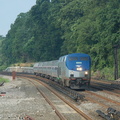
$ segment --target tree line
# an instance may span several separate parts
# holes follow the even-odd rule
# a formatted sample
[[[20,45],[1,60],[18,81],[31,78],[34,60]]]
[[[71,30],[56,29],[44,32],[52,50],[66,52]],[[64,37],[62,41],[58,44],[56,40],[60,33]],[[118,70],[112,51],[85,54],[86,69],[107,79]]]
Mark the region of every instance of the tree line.
[[[113,45],[119,43],[120,39],[120,1],[118,0],[61,0],[36,0],[36,4],[26,13],[20,13],[15,20],[14,24],[11,24],[11,27],[1,44],[1,50],[2,60],[0,61],[1,65],[9,65],[14,63],[25,62],[30,62],[45,61],[57,59],[61,56],[66,54],[73,53],[85,53],[90,55],[92,59],[92,68],[95,72],[95,70],[100,70],[109,68],[113,70],[114,64]],[[119,55],[120,58],[120,52]]]

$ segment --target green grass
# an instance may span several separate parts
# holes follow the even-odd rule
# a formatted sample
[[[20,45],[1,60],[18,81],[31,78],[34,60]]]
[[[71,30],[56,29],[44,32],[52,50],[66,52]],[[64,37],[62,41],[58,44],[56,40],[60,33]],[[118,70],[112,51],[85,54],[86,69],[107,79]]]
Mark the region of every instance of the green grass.
[[[0,77],[0,83],[4,81],[6,82],[10,82],[9,81],[7,78],[4,78]]]

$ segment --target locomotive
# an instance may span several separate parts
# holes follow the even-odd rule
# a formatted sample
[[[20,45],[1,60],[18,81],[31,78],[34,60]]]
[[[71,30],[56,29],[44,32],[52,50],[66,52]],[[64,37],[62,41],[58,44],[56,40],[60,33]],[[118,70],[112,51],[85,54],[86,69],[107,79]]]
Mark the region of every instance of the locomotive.
[[[72,53],[74,54],[70,54],[60,57],[59,60],[50,61],[42,62],[35,63],[33,67],[34,73],[35,75],[39,75],[39,76],[47,78],[57,82],[63,85],[64,86],[70,87],[72,89],[78,89],[85,88],[85,87],[90,85],[91,73],[91,59],[89,55],[81,53]]]
[[[13,70],[17,72],[31,73],[36,75],[39,76],[47,78],[51,80],[55,81],[64,86],[69,87],[72,89],[82,89],[86,87],[89,87],[90,83],[91,75],[91,59],[89,55],[88,54],[80,53],[75,53],[71,54],[65,55],[61,57],[57,60],[43,62],[39,62],[35,63],[33,67],[17,67],[19,68],[11,67],[7,68],[6,71],[12,72]]]

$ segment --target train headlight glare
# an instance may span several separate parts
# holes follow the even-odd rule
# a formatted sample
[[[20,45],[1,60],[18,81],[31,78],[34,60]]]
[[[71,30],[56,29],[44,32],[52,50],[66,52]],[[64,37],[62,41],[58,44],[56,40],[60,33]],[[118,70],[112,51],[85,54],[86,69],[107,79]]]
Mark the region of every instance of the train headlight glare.
[[[78,71],[82,71],[82,68],[80,67],[77,68]]]
[[[85,75],[89,74],[88,73],[88,71],[85,71]]]

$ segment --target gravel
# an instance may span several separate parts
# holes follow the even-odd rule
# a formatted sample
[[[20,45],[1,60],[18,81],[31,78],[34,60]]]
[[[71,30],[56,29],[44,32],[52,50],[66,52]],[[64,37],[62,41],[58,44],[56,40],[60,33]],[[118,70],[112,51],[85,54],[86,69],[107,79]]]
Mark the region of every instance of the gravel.
[[[58,120],[60,119],[56,116],[55,112],[41,95],[42,94],[39,94],[37,90],[29,81],[25,79],[17,78],[14,80],[12,80],[12,77],[6,76],[0,76],[6,78],[10,80],[10,82],[6,83],[5,82],[3,86],[0,86],[0,93],[4,93],[5,94],[0,94],[0,120],[25,120],[25,117],[28,116],[29,116],[35,120]]]

